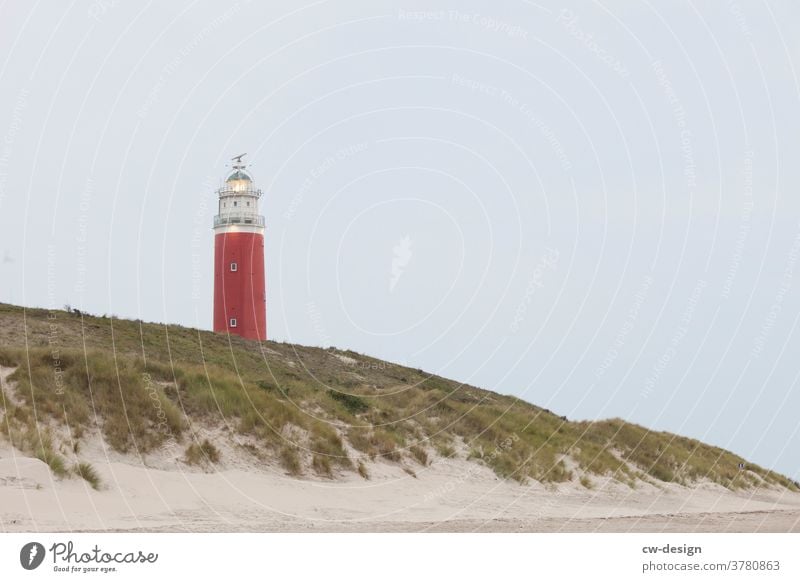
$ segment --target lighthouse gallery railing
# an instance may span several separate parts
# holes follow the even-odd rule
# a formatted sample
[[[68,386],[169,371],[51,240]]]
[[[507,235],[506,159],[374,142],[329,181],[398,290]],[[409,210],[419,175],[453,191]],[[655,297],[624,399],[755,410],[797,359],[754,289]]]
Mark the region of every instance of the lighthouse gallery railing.
[[[216,215],[214,218],[214,226],[216,227],[222,225],[239,224],[259,226],[265,226],[265,220],[264,216],[254,214],[240,213],[231,213],[229,214]]]

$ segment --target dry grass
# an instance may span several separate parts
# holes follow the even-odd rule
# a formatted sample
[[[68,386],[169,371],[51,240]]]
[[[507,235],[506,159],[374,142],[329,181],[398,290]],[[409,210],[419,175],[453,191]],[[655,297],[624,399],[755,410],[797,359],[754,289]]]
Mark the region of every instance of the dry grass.
[[[454,458],[458,455],[455,449],[451,444],[445,443],[440,443],[436,445],[436,450],[439,455],[445,458]]]
[[[55,443],[43,448],[36,428],[52,422],[66,427],[78,442],[88,430],[98,430],[114,450],[145,454],[172,438],[181,442],[190,423],[223,423],[259,443],[253,452],[262,459],[276,458],[290,475],[302,475],[307,469],[323,477],[335,476],[337,470],[354,471],[369,478],[364,460],[354,464],[347,454],[348,445],[372,461],[430,463],[428,450],[417,443],[428,443],[443,457],[455,456],[454,439],[463,439],[473,461],[483,463],[505,479],[554,483],[575,479],[563,461],[568,456],[588,481],[592,475],[610,477],[633,486],[643,478],[686,484],[708,479],[731,489],[754,487],[761,483],[798,491],[798,487],[784,476],[749,463],[745,472],[737,468],[744,460],[730,452],[670,434],[651,432],[618,419],[595,422],[571,422],[529,403],[346,351],[312,348],[274,342],[261,343],[186,328],[41,310],[28,310],[0,304],[0,365],[18,368],[11,378],[20,407],[8,402],[0,429],[11,441],[28,451],[37,451],[55,471],[61,471]],[[187,456],[211,457],[196,442],[187,448]],[[346,356],[357,363],[345,362],[335,356]]]
[[[35,451],[35,457],[47,464],[54,475],[58,477],[64,477],[68,475],[66,464],[62,456],[55,452],[53,450],[49,445],[42,445]]]
[[[423,467],[429,465],[429,458],[427,453],[424,448],[418,445],[413,445],[409,450],[414,459]]]
[[[91,464],[84,462],[80,462],[74,466],[73,471],[76,475],[88,482],[93,489],[98,490],[101,488],[101,480],[98,473]]]
[[[189,445],[185,452],[184,459],[187,464],[204,466],[218,464],[221,458],[221,455],[216,447],[207,438],[200,443],[194,442]]]
[[[282,465],[289,475],[296,476],[302,475],[303,471],[301,462],[298,454],[294,447],[288,445],[281,448],[279,458]]]
[[[313,455],[312,460],[312,467],[318,475],[328,477],[332,477],[332,469],[331,464],[328,458],[323,456],[317,455]]]

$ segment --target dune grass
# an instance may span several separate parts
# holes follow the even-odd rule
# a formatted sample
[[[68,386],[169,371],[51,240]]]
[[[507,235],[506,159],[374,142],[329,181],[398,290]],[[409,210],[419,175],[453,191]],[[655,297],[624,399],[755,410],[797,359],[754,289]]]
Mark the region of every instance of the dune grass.
[[[279,455],[280,463],[290,476],[299,476],[303,474],[303,467],[299,455],[293,446],[284,446],[280,451]]]
[[[196,423],[212,424],[247,436],[257,457],[274,460],[293,476],[312,474],[331,479],[339,471],[354,471],[368,479],[367,462],[388,462],[410,470],[409,463],[426,466],[440,457],[457,457],[457,448],[466,447],[471,461],[489,466],[498,476],[524,483],[528,481],[591,483],[591,475],[609,477],[632,486],[643,480],[688,485],[701,480],[713,481],[733,490],[763,485],[799,490],[788,478],[750,463],[743,472],[738,466],[746,461],[733,453],[668,433],[652,432],[619,419],[591,422],[571,422],[551,412],[513,397],[504,396],[348,351],[305,347],[277,342],[255,342],[176,326],[21,308],[0,304],[0,366],[13,367],[14,405],[7,398],[0,429],[7,437],[34,452],[40,447],[35,428],[48,422],[67,427],[76,443],[89,431],[98,431],[115,451],[145,455],[171,440],[185,443],[189,426]],[[213,458],[200,442],[185,444],[187,461]],[[62,470],[53,447],[40,451],[54,472]],[[354,463],[347,450],[357,451],[359,461]]]
[[[102,482],[99,475],[93,466],[86,462],[79,462],[73,468],[73,472],[78,476],[86,481],[94,490],[100,490]]]
[[[68,472],[64,458],[53,450],[51,445],[41,444],[35,451],[35,457],[47,464],[54,475],[58,477],[64,477],[68,475]]]
[[[207,439],[204,439],[201,443],[194,442],[189,445],[185,452],[184,459],[187,464],[202,466],[215,465],[220,462],[221,455],[216,446]]]

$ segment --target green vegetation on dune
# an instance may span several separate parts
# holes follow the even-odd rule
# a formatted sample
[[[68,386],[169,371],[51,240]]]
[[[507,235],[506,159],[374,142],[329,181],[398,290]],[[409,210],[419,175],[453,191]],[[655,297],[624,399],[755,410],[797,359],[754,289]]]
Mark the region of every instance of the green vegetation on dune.
[[[769,485],[798,490],[794,483],[780,475],[749,463],[745,472],[738,468],[744,460],[730,452],[667,433],[653,432],[617,419],[594,422],[572,422],[517,398],[501,395],[347,351],[306,347],[276,342],[259,343],[187,328],[53,311],[26,309],[0,304],[0,366],[16,368],[10,378],[15,389],[0,401],[0,431],[17,446],[41,457],[57,473],[68,473],[51,434],[41,435],[40,426],[65,427],[75,444],[90,432],[99,431],[109,446],[120,452],[143,455],[177,442],[184,462],[210,467],[224,461],[211,441],[195,441],[196,429],[212,426],[246,437],[246,449],[261,460],[279,462],[288,474],[333,478],[344,470],[369,478],[369,463],[379,461],[400,464],[411,474],[441,457],[461,456],[486,465],[505,479],[551,483],[573,481],[591,489],[600,477],[610,477],[634,487],[641,481],[689,484],[706,479],[732,489]],[[97,476],[89,466],[73,470],[91,483]]]
[[[85,462],[81,462],[76,464],[73,470],[76,475],[83,479],[94,489],[99,490],[101,486],[101,480],[98,474],[91,464]]]
[[[207,439],[204,439],[201,443],[193,442],[187,448],[185,454],[185,461],[191,465],[212,465],[216,464],[220,461],[221,456],[216,446]]]

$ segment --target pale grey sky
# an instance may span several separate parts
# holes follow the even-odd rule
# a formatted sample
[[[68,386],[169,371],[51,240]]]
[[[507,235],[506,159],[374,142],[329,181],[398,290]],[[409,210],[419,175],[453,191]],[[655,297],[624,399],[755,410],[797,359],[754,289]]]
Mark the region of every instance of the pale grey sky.
[[[268,327],[272,339],[349,348],[525,398],[572,418],[622,417],[636,423],[700,438],[800,479],[798,351],[800,224],[800,40],[795,31],[800,9],[795,2],[446,2],[159,2],[50,0],[38,2],[5,1],[0,13],[0,300],[31,306],[77,305],[90,312],[211,328],[213,190],[224,176],[230,156],[248,151],[267,220]]]

